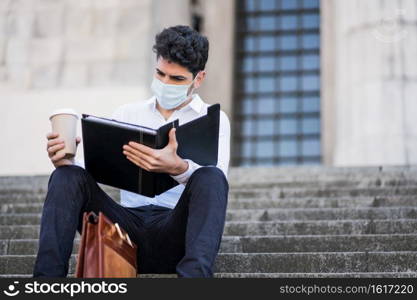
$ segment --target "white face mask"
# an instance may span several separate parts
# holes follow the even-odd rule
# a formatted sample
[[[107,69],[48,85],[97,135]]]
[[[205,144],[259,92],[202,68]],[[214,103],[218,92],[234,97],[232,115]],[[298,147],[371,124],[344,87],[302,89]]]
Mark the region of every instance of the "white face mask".
[[[187,100],[188,96],[188,92],[193,83],[195,79],[190,84],[180,85],[170,84],[166,84],[161,81],[155,77],[154,77],[152,82],[151,89],[157,99],[159,104],[165,109],[169,110],[174,108],[180,105]]]

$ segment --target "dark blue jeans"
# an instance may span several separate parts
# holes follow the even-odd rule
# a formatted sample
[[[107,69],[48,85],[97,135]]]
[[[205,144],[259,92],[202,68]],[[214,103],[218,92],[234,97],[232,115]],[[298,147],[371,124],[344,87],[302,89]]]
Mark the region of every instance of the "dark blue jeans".
[[[69,261],[71,255],[76,229],[81,234],[82,226],[82,216],[85,211],[103,212],[110,220],[118,223],[129,235],[138,247],[138,273],[177,273],[179,277],[213,277],[213,267],[219,248],[224,227],[229,186],[226,178],[221,170],[216,167],[202,167],[196,170],[189,179],[181,196],[174,209],[153,205],[149,205],[132,208],[121,206],[102,190],[89,173],[79,166],[71,165],[56,168],[52,173],[49,179],[47,193],[42,214],[38,252],[32,277],[66,277],[68,273]]]

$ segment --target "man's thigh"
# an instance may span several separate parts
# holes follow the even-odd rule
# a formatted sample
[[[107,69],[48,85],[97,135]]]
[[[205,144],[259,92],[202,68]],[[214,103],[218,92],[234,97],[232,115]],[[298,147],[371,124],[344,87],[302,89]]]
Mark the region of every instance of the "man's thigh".
[[[144,221],[141,215],[137,214],[131,209],[121,205],[114,200],[105,192],[101,188],[93,178],[87,172],[87,181],[89,197],[82,210],[81,213],[93,211],[97,214],[101,212],[114,223],[118,223],[120,227],[124,229],[128,233],[131,240],[142,247],[146,246],[146,231],[144,228]],[[81,234],[82,222],[82,218],[80,218],[80,222],[78,226],[78,230]]]

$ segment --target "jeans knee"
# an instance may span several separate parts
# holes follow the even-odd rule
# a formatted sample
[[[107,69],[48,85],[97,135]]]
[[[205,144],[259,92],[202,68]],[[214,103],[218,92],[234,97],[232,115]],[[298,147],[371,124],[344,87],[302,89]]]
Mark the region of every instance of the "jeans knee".
[[[48,188],[51,184],[58,185],[74,185],[74,184],[78,185],[84,183],[86,178],[86,173],[85,169],[81,168],[80,166],[74,165],[63,165],[65,166],[60,166],[55,169],[51,174],[50,179],[49,177]]]
[[[203,166],[205,167],[198,168],[191,176],[189,180],[195,183],[195,182],[202,183],[203,186],[211,187],[224,188],[228,192],[229,187],[227,179],[224,173],[220,168],[213,166]]]
[[[44,206],[57,206],[61,208],[77,207],[79,208],[85,206],[91,197],[89,175],[85,169],[75,165],[58,166],[51,174],[48,184],[48,190]]]

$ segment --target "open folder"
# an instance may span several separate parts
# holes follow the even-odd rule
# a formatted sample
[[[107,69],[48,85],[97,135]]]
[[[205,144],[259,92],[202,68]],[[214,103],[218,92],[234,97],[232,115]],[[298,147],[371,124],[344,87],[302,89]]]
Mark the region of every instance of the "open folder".
[[[169,174],[163,173],[149,172],[137,166],[127,159],[123,153],[123,145],[133,141],[155,149],[162,149],[168,144],[169,138],[168,134],[170,129],[175,127],[178,145],[177,154],[184,159],[190,159],[202,166],[217,166],[218,154],[220,111],[220,104],[215,104],[207,107],[207,114],[186,123],[179,125],[178,119],[168,123],[156,129],[99,117],[83,114],[81,119],[84,153],[85,168],[97,182],[150,197],[154,197],[174,187],[179,184]]]

